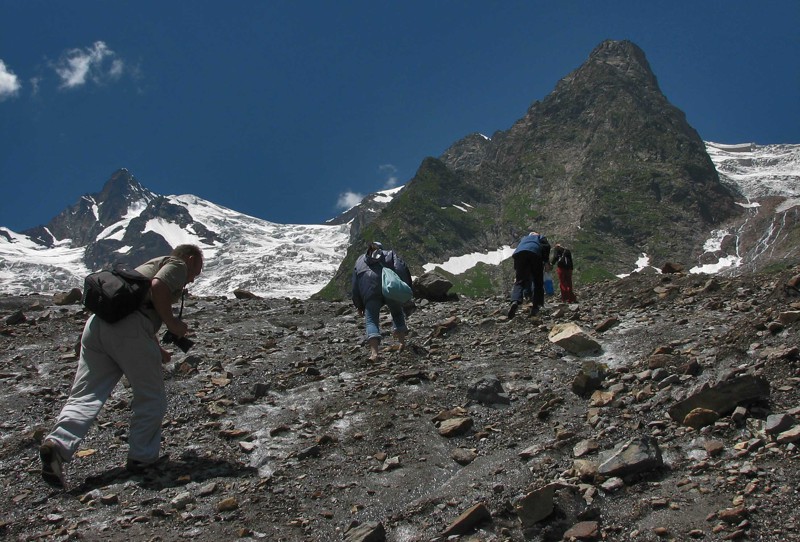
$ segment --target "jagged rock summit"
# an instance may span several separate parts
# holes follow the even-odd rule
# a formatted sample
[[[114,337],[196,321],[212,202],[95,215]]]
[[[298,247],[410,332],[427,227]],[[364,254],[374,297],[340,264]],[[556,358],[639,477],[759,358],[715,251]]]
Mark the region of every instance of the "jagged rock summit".
[[[438,158],[426,158],[411,181],[363,233],[396,247],[413,266],[515,244],[521,235],[533,228],[546,233],[551,239],[569,244],[585,263],[581,271],[587,278],[598,279],[627,271],[643,251],[659,259],[674,258],[689,264],[702,247],[711,228],[743,212],[735,205],[734,192],[722,183],[700,137],[685,119],[685,115],[665,98],[642,50],[629,41],[606,41],[597,46],[584,64],[561,80],[544,100],[533,103],[524,116],[509,129],[486,137],[475,133],[454,144]],[[332,296],[345,291],[347,274],[362,244],[356,242],[327,291]]]

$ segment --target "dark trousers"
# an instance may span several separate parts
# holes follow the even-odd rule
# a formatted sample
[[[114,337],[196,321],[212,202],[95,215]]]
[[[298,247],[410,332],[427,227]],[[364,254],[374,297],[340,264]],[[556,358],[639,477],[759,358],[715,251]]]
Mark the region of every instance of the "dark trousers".
[[[533,306],[540,307],[544,305],[543,268],[543,261],[540,255],[532,252],[523,250],[513,255],[515,275],[515,280],[511,294],[511,301],[522,302],[523,291],[532,287]]]

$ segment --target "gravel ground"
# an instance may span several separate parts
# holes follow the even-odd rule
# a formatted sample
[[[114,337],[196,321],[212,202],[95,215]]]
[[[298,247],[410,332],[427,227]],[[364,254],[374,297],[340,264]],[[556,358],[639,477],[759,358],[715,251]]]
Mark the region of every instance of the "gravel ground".
[[[800,300],[779,287],[793,272],[778,275],[728,278],[694,275],[633,275],[624,279],[577,288],[579,303],[567,306],[550,299],[542,317],[528,318],[523,311],[508,321],[504,297],[436,303],[419,300],[410,320],[410,346],[399,352],[384,314],[383,357],[373,364],[362,342],[363,323],[351,305],[308,300],[192,298],[184,311],[197,343],[187,355],[177,352],[164,371],[171,403],[164,421],[164,449],[170,460],[142,476],[124,471],[130,391],[121,381],[67,471],[68,489],[57,492],[40,481],[37,448],[67,397],[76,365],[75,347],[86,316],[79,305],[55,305],[53,296],[0,297],[0,407],[5,414],[0,424],[0,535],[11,540],[325,540],[563,540],[800,540],[798,453],[800,358],[798,339]],[[705,389],[746,377],[768,382],[768,393],[718,411],[715,420],[693,428],[669,416],[670,410]],[[629,458],[625,473],[599,473],[597,467],[624,444],[647,441],[657,449],[654,460],[642,465]],[[554,327],[575,323],[601,350],[583,354],[550,340]],[[475,393],[477,382],[499,382],[503,392],[491,400]],[[600,378],[590,390],[576,388],[580,376],[599,373]],[[521,506],[536,501],[537,512]]]

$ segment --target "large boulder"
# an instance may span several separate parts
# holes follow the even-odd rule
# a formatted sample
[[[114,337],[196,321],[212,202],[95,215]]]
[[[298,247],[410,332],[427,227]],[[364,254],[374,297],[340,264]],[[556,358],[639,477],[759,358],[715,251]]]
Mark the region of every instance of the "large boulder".
[[[449,280],[434,272],[427,272],[417,278],[413,283],[413,289],[415,297],[436,301],[450,300],[451,298],[448,293],[453,284]]]
[[[602,348],[600,344],[592,338],[576,324],[570,322],[568,323],[558,324],[554,325],[549,334],[549,340],[571,353],[578,355],[584,355],[599,352]]]

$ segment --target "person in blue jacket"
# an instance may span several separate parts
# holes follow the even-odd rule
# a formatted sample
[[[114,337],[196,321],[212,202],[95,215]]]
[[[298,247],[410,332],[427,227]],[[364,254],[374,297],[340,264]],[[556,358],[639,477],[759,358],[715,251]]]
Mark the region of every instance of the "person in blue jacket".
[[[382,291],[382,267],[392,268],[411,288],[412,282],[410,271],[401,257],[391,250],[384,250],[380,242],[374,241],[369,243],[365,254],[361,255],[356,261],[352,277],[352,300],[360,315],[365,316],[366,337],[370,352],[370,360],[376,362],[379,358],[379,348],[381,339],[380,326],[380,310],[385,303],[390,311],[393,323],[393,333],[400,343],[401,350],[405,345],[405,341],[408,331],[406,324],[403,303],[383,298]]]
[[[513,318],[523,298],[523,292],[527,289],[532,289],[532,306],[530,312],[531,316],[536,315],[544,304],[544,287],[543,283],[544,265],[549,260],[550,245],[546,237],[532,230],[528,235],[522,237],[512,256],[514,260],[515,280],[511,294],[511,305],[508,311],[508,318]]]

